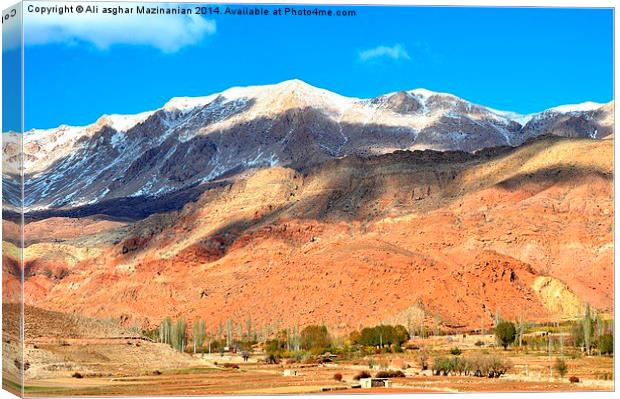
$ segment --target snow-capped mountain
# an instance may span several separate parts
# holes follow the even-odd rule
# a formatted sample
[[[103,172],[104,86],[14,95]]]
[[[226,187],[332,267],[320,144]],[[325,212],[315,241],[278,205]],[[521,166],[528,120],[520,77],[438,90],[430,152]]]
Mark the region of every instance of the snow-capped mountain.
[[[30,131],[24,134],[25,207],[29,210],[72,208],[122,198],[161,197],[252,168],[283,165],[304,171],[331,158],[349,155],[370,155],[402,150],[422,149],[474,151],[488,147],[521,145],[525,140],[547,133],[573,137],[605,138],[613,133],[613,102],[605,105],[589,103],[580,106],[560,107],[527,116],[492,109],[471,103],[453,95],[420,89],[391,93],[371,99],[351,98],[311,86],[298,79],[273,85],[231,88],[223,92],[204,97],[172,99],[160,109],[135,115],[105,115],[93,124],[85,127],[61,126],[55,129]],[[13,153],[19,146],[2,145],[7,159],[16,159]],[[5,184],[10,184],[11,176],[5,176]]]
[[[585,137],[602,139],[613,135],[613,102],[606,104],[602,104],[591,102],[587,102],[580,104],[559,106],[534,115],[525,125],[522,130],[522,139],[525,140],[540,135],[541,133],[552,134],[567,137]]]

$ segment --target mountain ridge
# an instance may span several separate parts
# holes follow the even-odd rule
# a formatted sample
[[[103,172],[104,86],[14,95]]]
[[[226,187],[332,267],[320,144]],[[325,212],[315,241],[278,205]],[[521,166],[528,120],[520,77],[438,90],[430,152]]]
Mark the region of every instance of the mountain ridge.
[[[348,155],[376,155],[401,150],[433,149],[473,152],[487,147],[517,146],[529,139],[548,133],[561,136],[603,138],[613,134],[613,102],[597,108],[591,102],[584,106],[547,110],[532,116],[524,126],[514,119],[523,117],[471,103],[453,95],[421,89],[395,92],[369,99],[351,98],[308,85],[298,79],[272,85],[237,87],[203,97],[175,97],[159,109],[128,116],[106,115],[86,127],[63,126],[49,131],[37,130],[25,135],[25,205],[28,211],[72,208],[94,204],[111,199],[147,196],[160,197],[248,169],[280,165],[306,171],[327,160]],[[19,160],[18,147],[3,146],[8,159]],[[8,173],[4,182],[9,186],[15,178]],[[18,207],[19,198],[8,197]]]
[[[173,96],[160,107],[152,110],[142,111],[137,113],[109,114],[102,114],[95,122],[84,125],[62,124],[54,127],[29,129],[24,133],[51,132],[63,128],[71,128],[84,129],[99,124],[100,120],[112,119],[121,120],[125,118],[131,119],[134,117],[147,116],[157,111],[166,109],[171,110],[190,109],[205,105],[220,95],[246,89],[263,88],[286,84],[301,84],[322,91],[328,92],[348,99],[362,101],[391,96],[403,92],[411,94],[429,97],[434,95],[450,97],[482,107],[514,121],[519,121],[547,111],[568,112],[591,111],[614,102],[614,100],[603,103],[587,100],[580,103],[562,104],[529,113],[523,113],[507,110],[502,110],[471,101],[452,93],[436,91],[421,87],[417,88],[394,91],[367,98],[347,96],[311,85],[300,79],[290,79],[278,83],[261,85],[239,86],[233,86],[227,89],[204,96]],[[138,123],[135,123],[121,130],[124,131]]]

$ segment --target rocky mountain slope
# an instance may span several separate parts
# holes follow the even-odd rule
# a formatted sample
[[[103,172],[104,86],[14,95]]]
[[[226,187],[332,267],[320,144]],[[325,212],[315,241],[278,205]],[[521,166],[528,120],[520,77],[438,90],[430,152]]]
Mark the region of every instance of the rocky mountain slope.
[[[517,147],[492,148],[477,152],[400,151],[373,157],[350,156],[334,159],[303,173],[292,167],[278,166],[251,170],[210,188],[178,211],[156,214],[136,222],[103,222],[98,218],[65,219],[53,218],[26,224],[25,301],[47,309],[121,319],[128,325],[156,326],[164,316],[205,319],[211,331],[229,318],[240,324],[249,318],[257,329],[324,323],[337,332],[385,321],[421,324],[451,329],[489,328],[497,311],[510,320],[520,316],[532,322],[579,316],[586,301],[600,311],[613,311],[613,141],[546,136]],[[18,270],[5,270],[3,284],[6,293],[17,288]],[[3,254],[9,258],[13,244],[5,241]],[[62,238],[49,233],[64,225]]]
[[[250,169],[278,165],[304,172],[325,161],[348,155],[382,154],[407,149],[457,150],[470,152],[489,147],[520,145],[528,139],[547,133],[563,136],[604,138],[612,134],[613,104],[589,104],[552,109],[539,114],[524,116],[494,110],[468,102],[455,96],[421,89],[391,93],[371,99],[349,98],[294,80],[273,85],[235,88],[205,97],[193,98],[174,98],[158,110],[127,116],[114,115],[104,116],[95,123],[85,127],[61,126],[55,129],[31,131],[24,135],[25,205],[30,212],[46,211],[48,216],[62,214],[48,211],[86,208],[81,214],[94,214],[118,207],[117,200],[124,199],[123,207],[133,207],[131,198],[159,199],[159,210],[177,209],[198,195],[195,187]],[[6,197],[15,206],[19,204],[19,190],[12,189],[17,183],[14,174],[5,174],[4,179]],[[19,148],[8,141],[3,148],[6,160],[17,161]]]

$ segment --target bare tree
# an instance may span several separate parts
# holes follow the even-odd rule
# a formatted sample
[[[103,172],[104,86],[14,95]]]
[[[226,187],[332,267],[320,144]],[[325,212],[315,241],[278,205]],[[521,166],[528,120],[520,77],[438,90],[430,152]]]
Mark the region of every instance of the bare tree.
[[[584,342],[586,349],[587,354],[591,356],[591,348],[592,326],[591,311],[589,303],[588,305],[587,303],[583,322],[584,338]]]
[[[227,347],[230,348],[232,344],[233,334],[233,321],[230,319],[228,319],[226,325],[226,337]]]
[[[246,320],[246,329],[247,339],[250,340],[252,336],[252,321],[250,316],[248,315],[247,319]]]
[[[519,347],[522,347],[522,340],[525,333],[528,327],[528,323],[525,319],[522,313],[520,313],[518,317],[517,324],[517,331]]]
[[[161,323],[159,327],[159,341],[162,343],[169,344],[170,346],[171,342],[172,322],[172,321],[170,317],[166,317]]]

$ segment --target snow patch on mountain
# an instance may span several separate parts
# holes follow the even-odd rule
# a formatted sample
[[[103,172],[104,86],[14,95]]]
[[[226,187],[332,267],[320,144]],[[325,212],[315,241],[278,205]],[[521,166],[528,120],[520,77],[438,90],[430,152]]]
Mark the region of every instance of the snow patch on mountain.
[[[204,106],[208,104],[216,98],[219,94],[211,94],[213,95],[198,97],[175,97],[171,99],[163,106],[163,110],[170,111],[180,111],[185,112],[190,111],[196,108]]]
[[[582,103],[576,104],[572,104],[557,106],[549,109],[546,111],[553,111],[561,113],[582,112],[595,110],[603,106],[605,104],[594,102],[588,101]]]
[[[29,174],[25,205],[34,208],[77,206],[119,197],[157,196],[196,184],[208,182],[234,170],[291,164],[300,160],[319,162],[330,158],[356,154],[381,154],[399,149],[429,148],[429,149],[475,151],[486,146],[518,145],[527,139],[544,133],[556,119],[562,119],[565,112],[571,115],[571,123],[581,129],[579,134],[599,139],[591,111],[603,105],[591,102],[554,108],[531,116],[501,111],[472,103],[448,93],[441,93],[425,89],[393,92],[369,100],[344,96],[314,87],[298,79],[265,86],[233,87],[204,97],[174,97],[159,109],[134,115],[104,115],[94,123],[83,127],[61,125],[54,129],[34,129],[24,135],[26,170]],[[586,125],[574,124],[572,120],[588,120],[587,132],[583,133]],[[603,138],[609,134],[605,129],[600,130]],[[18,151],[14,148],[2,147],[6,151]]]
[[[110,127],[119,132],[125,132],[140,123],[144,122],[148,117],[152,115],[155,111],[148,111],[133,115],[118,115],[120,114],[106,115],[102,116],[97,123],[102,125],[104,124]]]

